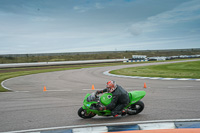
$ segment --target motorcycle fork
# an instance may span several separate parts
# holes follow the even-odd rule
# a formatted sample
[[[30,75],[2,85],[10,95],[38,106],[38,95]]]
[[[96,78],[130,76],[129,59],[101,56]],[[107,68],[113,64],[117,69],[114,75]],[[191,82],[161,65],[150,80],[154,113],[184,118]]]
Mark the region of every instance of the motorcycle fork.
[[[85,116],[89,116],[92,112],[87,112],[89,111],[85,110],[84,111]]]

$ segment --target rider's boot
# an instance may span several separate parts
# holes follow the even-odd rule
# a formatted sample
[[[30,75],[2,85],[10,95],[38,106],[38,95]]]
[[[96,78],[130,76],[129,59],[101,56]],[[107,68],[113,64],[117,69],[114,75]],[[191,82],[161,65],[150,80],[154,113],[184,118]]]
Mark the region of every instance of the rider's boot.
[[[115,118],[119,115],[118,112],[119,111],[113,111],[112,110],[111,115]]]
[[[119,115],[117,114],[113,116],[115,118]]]
[[[121,116],[125,116],[127,114],[127,110],[123,109],[121,113]]]

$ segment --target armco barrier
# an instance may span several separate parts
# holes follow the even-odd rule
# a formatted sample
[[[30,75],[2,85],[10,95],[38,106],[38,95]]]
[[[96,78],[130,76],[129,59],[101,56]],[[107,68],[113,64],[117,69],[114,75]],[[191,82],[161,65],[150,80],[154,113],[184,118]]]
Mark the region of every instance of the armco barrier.
[[[86,125],[74,126],[74,128],[64,127],[59,127],[39,129],[26,130],[16,131],[12,131],[8,133],[20,133],[24,132],[29,133],[96,133],[115,132],[124,132],[129,133],[132,131],[136,131],[140,133],[148,133],[159,130],[163,132],[161,133],[171,133],[173,130],[173,133],[200,133],[200,119],[188,119],[184,120],[168,120],[148,121],[129,122],[119,123],[108,123],[92,125]],[[106,125],[108,126],[103,126]]]
[[[51,62],[43,62],[27,63],[16,63],[4,64],[0,64],[0,68],[6,68],[21,67],[28,67],[41,66],[45,66],[60,65],[65,65],[80,64],[84,64],[99,63],[104,63],[117,62],[121,62],[129,60],[127,59],[104,59],[100,60],[89,60],[73,61],[67,61]]]

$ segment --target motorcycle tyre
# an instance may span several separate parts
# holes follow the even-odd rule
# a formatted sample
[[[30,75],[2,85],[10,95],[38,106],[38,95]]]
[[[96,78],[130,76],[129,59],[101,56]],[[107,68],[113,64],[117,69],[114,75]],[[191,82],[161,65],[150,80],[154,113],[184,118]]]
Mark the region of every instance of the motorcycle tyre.
[[[143,111],[144,107],[144,103],[141,101],[140,101],[136,102],[136,103],[131,105],[129,109],[130,110],[132,110],[130,111],[128,111],[127,114],[132,115],[136,115]],[[135,109],[135,106],[139,106],[139,108]],[[130,112],[133,111],[134,110],[137,112]]]
[[[85,119],[94,117],[96,114],[91,114],[87,116],[86,116],[83,108],[81,107],[78,111],[79,118],[80,117]]]

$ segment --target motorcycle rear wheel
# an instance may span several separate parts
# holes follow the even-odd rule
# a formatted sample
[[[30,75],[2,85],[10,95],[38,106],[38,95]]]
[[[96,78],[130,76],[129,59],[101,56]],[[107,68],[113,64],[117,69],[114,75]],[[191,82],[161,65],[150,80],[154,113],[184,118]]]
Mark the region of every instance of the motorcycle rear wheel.
[[[79,117],[86,119],[87,118],[91,118],[95,116],[97,114],[95,114],[91,112],[88,114],[86,113],[86,109],[85,111],[82,107],[78,110],[78,113]]]
[[[143,111],[144,107],[144,103],[141,101],[140,101],[136,102],[136,103],[131,105],[128,109],[128,110],[127,114],[132,115],[136,115]]]

